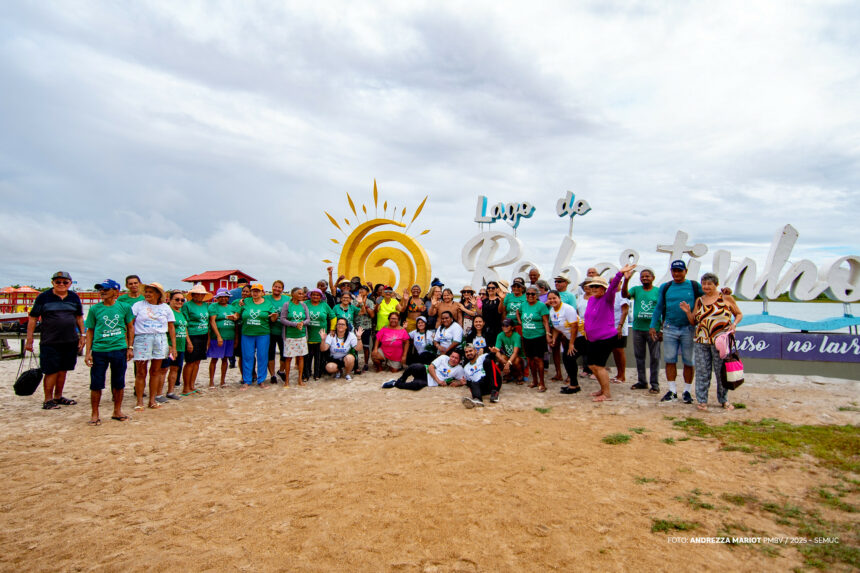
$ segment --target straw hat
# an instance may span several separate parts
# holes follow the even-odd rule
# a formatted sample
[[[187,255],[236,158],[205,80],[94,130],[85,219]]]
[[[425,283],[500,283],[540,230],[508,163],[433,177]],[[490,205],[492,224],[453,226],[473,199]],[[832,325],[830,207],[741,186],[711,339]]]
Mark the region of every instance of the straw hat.
[[[598,286],[599,287],[608,288],[608,283],[607,279],[601,276],[597,276],[592,278],[585,283],[586,287]]]
[[[201,294],[205,295],[203,300],[207,301],[212,299],[212,294],[207,291],[200,283],[196,283],[186,294],[190,297],[195,294]]]
[[[165,289],[160,283],[156,282],[151,282],[153,283],[143,284],[144,288],[150,288],[158,291],[160,299],[158,299],[164,301],[165,293]]]

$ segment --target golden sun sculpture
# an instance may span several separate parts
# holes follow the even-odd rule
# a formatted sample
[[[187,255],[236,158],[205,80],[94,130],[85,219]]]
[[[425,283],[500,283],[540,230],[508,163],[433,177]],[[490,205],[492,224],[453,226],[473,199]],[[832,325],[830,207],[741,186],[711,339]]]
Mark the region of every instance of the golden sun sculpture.
[[[376,181],[374,179],[373,198],[373,219],[368,214],[367,205],[361,204],[361,212],[366,220],[362,222],[353,200],[347,192],[349,206],[355,217],[355,228],[348,233],[329,212],[325,212],[331,223],[347,237],[342,242],[338,239],[329,239],[334,243],[342,246],[337,266],[338,273],[348,279],[357,275],[363,280],[393,286],[397,293],[418,283],[425,293],[431,281],[431,267],[428,255],[422,246],[417,242],[416,237],[430,233],[428,228],[414,237],[406,234],[421,212],[427,200],[426,196],[415,211],[408,225],[403,223],[407,211],[405,207],[400,210],[399,217],[397,207],[388,215],[388,201],[383,202],[383,217],[378,216],[379,199]],[[404,231],[390,229],[374,231],[381,226],[394,226]],[[347,218],[343,218],[346,228],[351,229],[354,223]],[[332,260],[324,259],[323,262],[332,264]]]

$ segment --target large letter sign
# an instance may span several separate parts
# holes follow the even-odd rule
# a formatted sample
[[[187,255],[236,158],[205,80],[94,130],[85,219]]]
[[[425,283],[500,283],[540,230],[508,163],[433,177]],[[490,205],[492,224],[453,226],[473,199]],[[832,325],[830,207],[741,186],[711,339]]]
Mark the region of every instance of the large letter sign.
[[[475,221],[479,223],[492,223],[500,219],[504,220],[515,229],[518,227],[521,218],[530,218],[533,214],[535,210],[534,206],[527,202],[503,204],[505,203],[498,203],[492,206],[487,215],[487,197],[480,195],[477,202]]]

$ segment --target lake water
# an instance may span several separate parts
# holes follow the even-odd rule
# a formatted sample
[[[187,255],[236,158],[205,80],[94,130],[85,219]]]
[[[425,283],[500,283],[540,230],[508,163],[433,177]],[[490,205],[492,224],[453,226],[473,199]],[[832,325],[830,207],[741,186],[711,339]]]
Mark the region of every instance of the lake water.
[[[807,321],[816,321],[830,318],[841,317],[846,313],[845,305],[838,303],[803,303],[781,302],[768,302],[768,313],[773,316],[779,316]],[[768,323],[756,324],[745,327],[742,321],[739,330],[747,330],[763,332],[785,332],[790,330],[780,326]],[[739,307],[745,315],[762,314],[763,306],[761,301],[739,301]],[[849,306],[848,313],[857,316],[860,312],[860,305],[855,304]],[[836,332],[849,332],[849,328],[843,328]]]

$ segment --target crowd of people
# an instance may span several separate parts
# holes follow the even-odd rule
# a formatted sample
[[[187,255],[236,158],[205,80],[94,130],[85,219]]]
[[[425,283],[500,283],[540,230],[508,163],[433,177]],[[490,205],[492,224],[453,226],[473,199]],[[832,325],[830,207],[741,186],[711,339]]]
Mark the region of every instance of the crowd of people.
[[[237,287],[210,293],[199,283],[188,290],[167,291],[157,282],[143,283],[137,274],[126,277],[124,295],[118,282],[109,278],[94,286],[102,299],[85,314],[79,296],[70,290],[71,276],[63,270],[52,275],[52,287],[36,297],[28,322],[26,349],[33,352],[36,321],[41,321],[40,364],[44,376],[45,410],[76,404],[62,395],[67,372],[74,369],[80,351],[90,371],[91,425],[101,425],[99,406],[109,370],[113,403],[112,420],[129,420],[122,408],[127,364],[133,362],[135,410],[157,409],[167,402],[197,393],[200,363],[208,358],[208,388],[225,388],[229,369],[239,367],[242,388],[290,385],[292,372],[299,387],[326,375],[347,381],[371,369],[396,375],[382,386],[416,391],[428,386],[468,386],[471,394],[462,400],[467,409],[484,405],[484,396],[497,403],[503,383],[524,384],[538,392],[547,392],[545,373],[551,361],[562,394],[580,393],[579,378],[595,379],[600,387],[591,396],[597,402],[612,400],[612,384],[625,382],[627,331],[632,328],[638,380],[630,388],[660,394],[658,371],[662,351],[668,388],[661,401],[677,401],[677,361],[683,362],[683,401],[706,410],[712,372],[717,380],[717,400],[722,407],[732,409],[720,380],[722,361],[715,345],[717,335],[733,331],[743,317],[728,288],[720,290],[717,277],[707,272],[699,282],[687,279],[684,261],[671,262],[672,280],[657,288],[653,269],[639,269],[640,285],[628,286],[637,268],[628,264],[608,280],[591,268],[581,285],[571,285],[567,274],[555,276],[553,289],[535,268],[510,282],[491,281],[477,290],[467,284],[456,294],[436,278],[426,294],[418,284],[397,293],[388,285],[364,283],[360,277],[332,279],[333,269],[312,288],[294,286],[287,295],[283,281],[275,280],[267,294],[264,285],[240,279]],[[609,356],[614,357],[615,376],[607,368]]]

